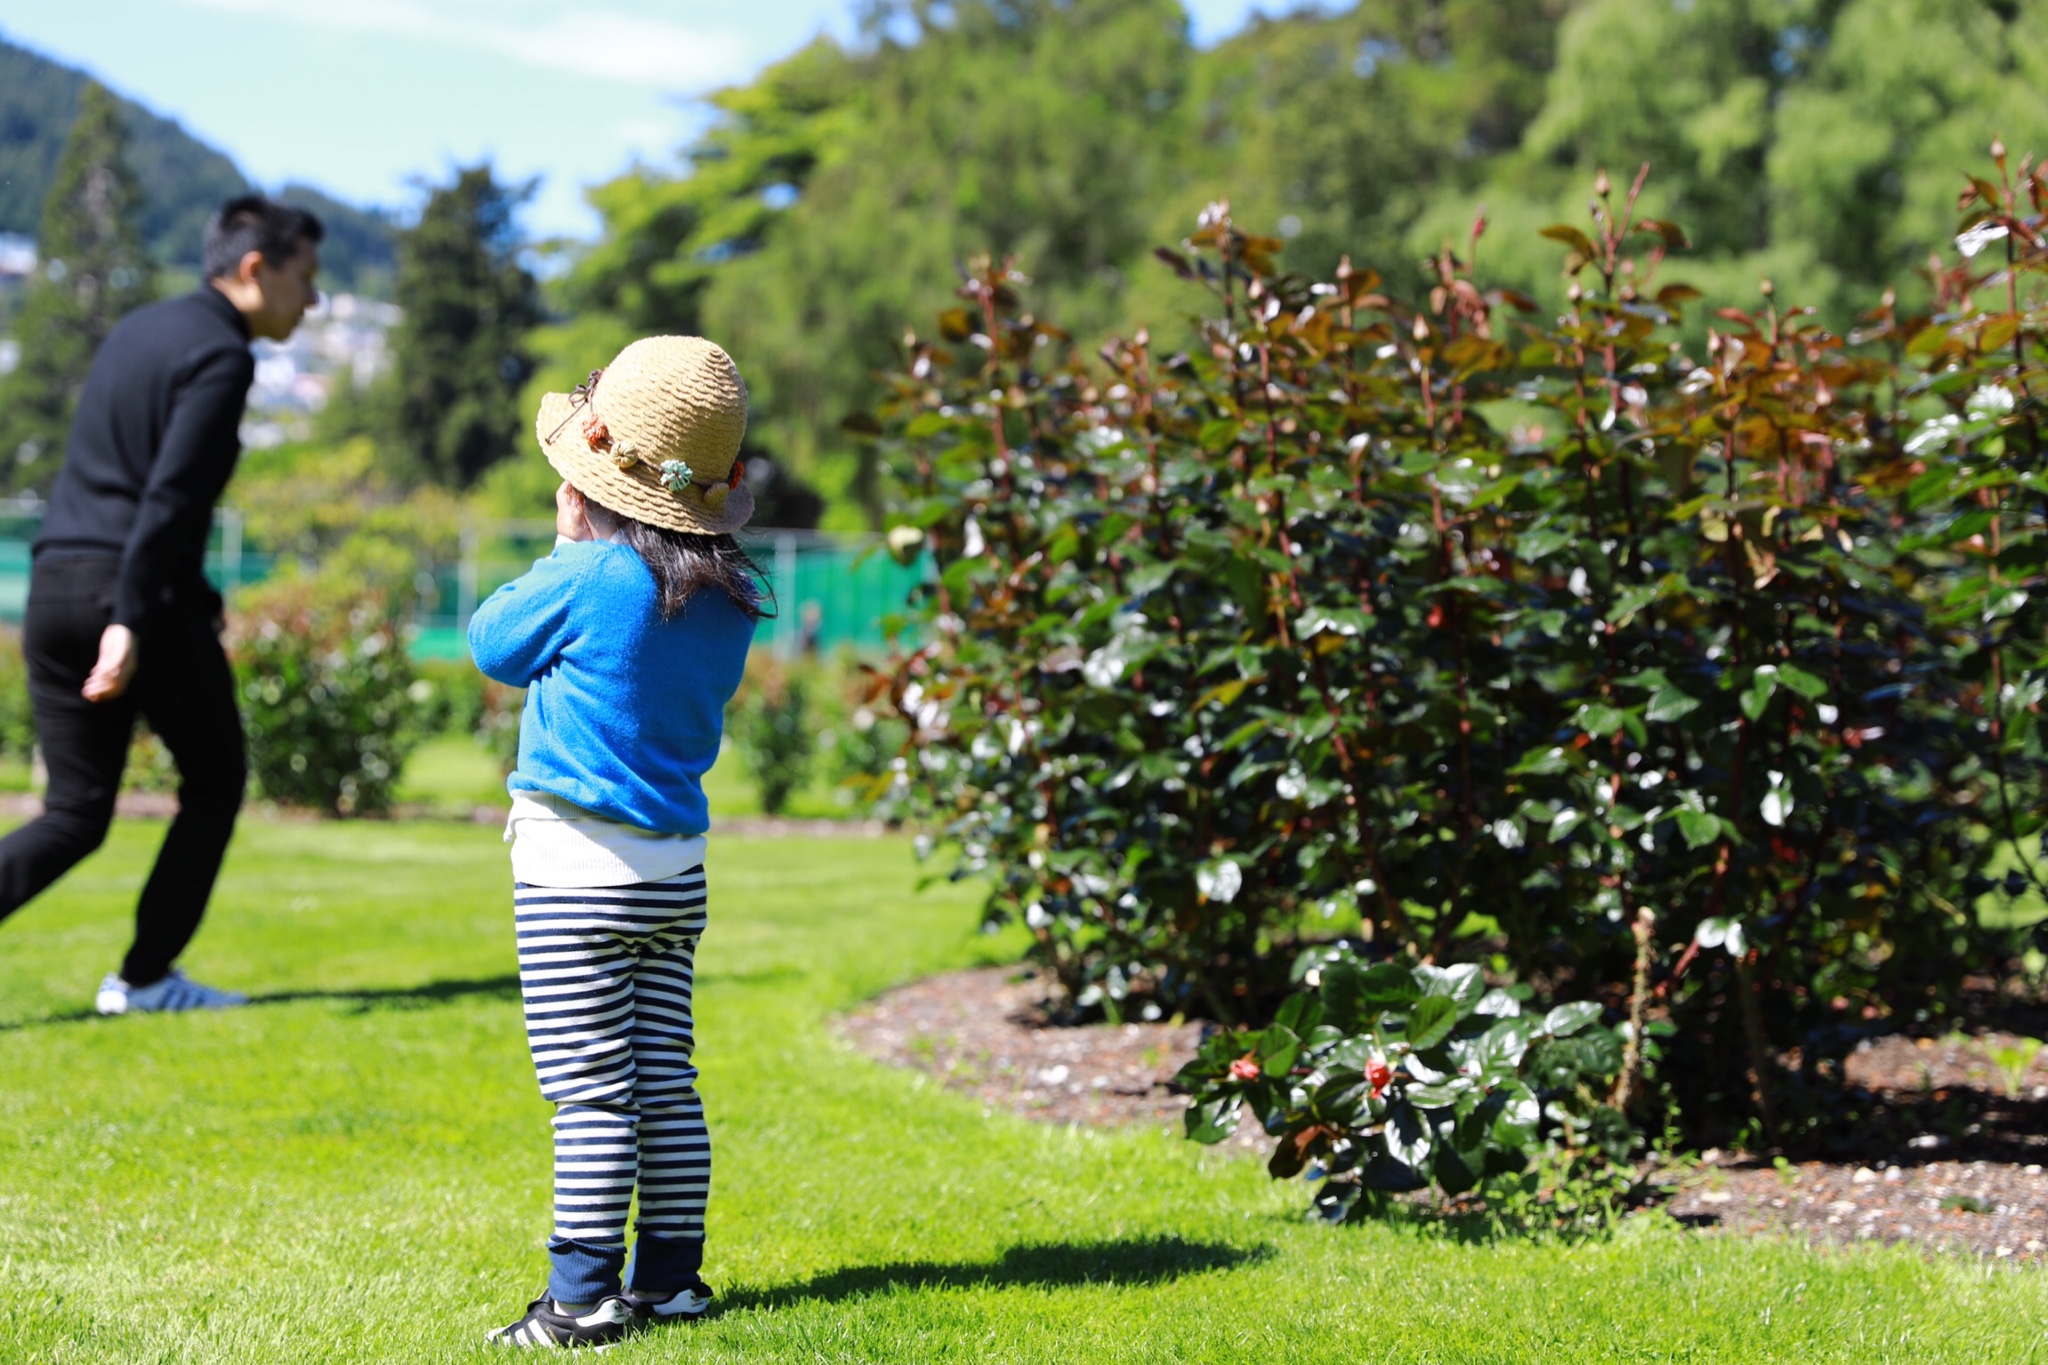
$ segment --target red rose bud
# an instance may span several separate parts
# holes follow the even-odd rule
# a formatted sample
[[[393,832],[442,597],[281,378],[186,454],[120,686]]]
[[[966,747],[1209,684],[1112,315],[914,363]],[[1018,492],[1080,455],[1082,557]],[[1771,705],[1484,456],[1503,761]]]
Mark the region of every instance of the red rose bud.
[[[1261,1074],[1261,1066],[1254,1054],[1249,1053],[1230,1064],[1230,1077],[1235,1080],[1248,1082],[1257,1080]]]
[[[1383,1061],[1375,1060],[1369,1063],[1366,1069],[1366,1077],[1371,1088],[1372,1097],[1377,1099],[1391,1082],[1393,1075],[1392,1069]]]

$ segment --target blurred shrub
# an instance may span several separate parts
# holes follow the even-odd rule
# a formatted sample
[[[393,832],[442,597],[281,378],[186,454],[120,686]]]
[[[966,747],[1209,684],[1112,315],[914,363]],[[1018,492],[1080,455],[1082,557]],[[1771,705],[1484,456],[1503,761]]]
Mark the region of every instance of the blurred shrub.
[[[232,613],[229,643],[243,702],[252,776],[267,799],[341,815],[367,815],[387,810],[405,758],[421,736],[420,707],[410,692],[416,679],[386,594],[349,572],[327,572],[315,575],[288,572],[239,594]]]
[[[847,704],[843,715],[820,736],[833,782],[844,803],[862,811],[871,811],[895,822],[905,761],[902,754],[909,735],[909,726],[887,705],[888,678],[865,665],[850,669],[843,692]]]
[[[416,677],[409,691],[418,708],[416,724],[424,735],[473,735],[478,733],[484,720],[487,682],[474,666],[466,660],[419,661],[414,665]]]
[[[28,690],[28,679],[19,630],[0,628],[0,754],[26,761],[32,754],[35,744],[32,708]]]
[[[502,772],[508,776],[517,764],[520,724],[527,689],[510,687],[490,679],[482,679],[478,709],[472,732],[496,760]]]
[[[1399,301],[1347,260],[1325,281],[1282,272],[1279,240],[1243,233],[1216,204],[1167,264],[1214,299],[1189,352],[1156,356],[1143,330],[1084,364],[1056,328],[1026,310],[1008,266],[978,265],[933,337],[913,337],[880,419],[856,419],[903,481],[897,551],[931,547],[939,567],[894,680],[909,802],[963,851],[959,873],[991,876],[990,915],[1022,918],[1063,985],[1239,1021],[1271,1017],[1299,944],[1350,924],[1396,952],[1627,1003],[1636,1029],[1650,1004],[1675,1027],[1664,1072],[1690,1115],[1726,1114],[1744,1096],[1771,1138],[1783,1130],[1776,1056],[1873,1019],[1930,1020],[1954,1010],[1968,974],[2005,975],[2016,939],[1960,909],[2001,887],[1990,872],[2042,830],[2047,767],[2037,720],[2048,679],[2040,488],[2048,365],[2048,180],[1998,149],[2000,182],[1971,181],[1957,264],[1936,263],[1937,315],[1900,316],[1887,295],[1854,339],[1829,334],[1805,308],[1719,309],[1703,350],[1687,351],[1680,312],[1697,292],[1656,275],[1686,237],[1600,177],[1588,226],[1546,227],[1573,284],[1562,316],[1480,281],[1447,245],[1425,298]],[[2008,873],[2007,893],[2041,881],[2030,865]]]
[[[178,769],[168,749],[160,738],[145,724],[138,721],[130,747],[121,782],[122,789],[135,792],[172,793],[177,790],[179,779]]]
[[[756,780],[764,813],[777,816],[786,809],[790,796],[808,783],[818,743],[803,670],[784,665],[764,652],[750,658],[747,683],[736,697],[731,712],[731,727],[746,766]]]

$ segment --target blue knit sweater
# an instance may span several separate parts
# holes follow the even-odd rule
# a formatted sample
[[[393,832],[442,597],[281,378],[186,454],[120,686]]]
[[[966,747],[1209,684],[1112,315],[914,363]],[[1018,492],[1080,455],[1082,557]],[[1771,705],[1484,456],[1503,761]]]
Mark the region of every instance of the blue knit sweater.
[[[477,608],[469,628],[469,646],[481,672],[502,683],[529,688],[521,721],[518,760],[509,789],[550,793],[609,819],[661,833],[698,836],[709,828],[702,778],[718,756],[725,707],[739,685],[755,625],[721,591],[700,590],[671,622],[659,619],[654,576],[631,547],[602,540],[563,544]]]

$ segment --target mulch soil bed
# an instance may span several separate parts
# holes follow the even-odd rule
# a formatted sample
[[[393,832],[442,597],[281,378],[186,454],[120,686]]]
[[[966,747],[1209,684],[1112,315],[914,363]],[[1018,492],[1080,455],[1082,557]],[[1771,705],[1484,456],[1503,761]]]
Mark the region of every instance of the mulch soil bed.
[[[1198,1050],[1205,1026],[1199,1022],[1160,1022],[1067,1026],[1056,1024],[1046,1010],[1047,989],[1034,975],[1011,968],[981,968],[932,976],[893,990],[840,1022],[842,1034],[860,1050],[887,1062],[928,1072],[952,1089],[979,1096],[987,1113],[1005,1109],[1041,1121],[1105,1126],[1164,1125],[1179,1129],[1186,1099],[1170,1086],[1175,1073]],[[1248,1123],[1232,1142],[1254,1148],[1264,1135]]]
[[[1842,1062],[1842,1084],[1869,1106],[1855,1160],[1775,1164],[1717,1151],[1705,1153],[1697,1166],[1665,1168],[1651,1176],[1666,1211],[1693,1227],[1800,1237],[1819,1244],[1908,1242],[1932,1250],[1969,1252],[2010,1264],[2048,1260],[2048,1064],[2046,1056],[2024,1077],[2018,1095],[2008,1096],[1986,1049],[2010,1042],[2008,1037],[1917,1039],[1894,1035],[1865,1041]],[[1037,977],[1015,968],[985,968],[938,975],[892,990],[839,1022],[842,1035],[858,1049],[889,1063],[926,1072],[951,1089],[980,1098],[987,1113],[1003,1110],[1046,1122],[1180,1127],[1185,1100],[1171,1080],[1202,1042],[1204,1024],[1163,1022],[1062,1026],[1047,1010],[1048,991]],[[1264,1135],[1248,1120],[1228,1147],[1263,1154]]]

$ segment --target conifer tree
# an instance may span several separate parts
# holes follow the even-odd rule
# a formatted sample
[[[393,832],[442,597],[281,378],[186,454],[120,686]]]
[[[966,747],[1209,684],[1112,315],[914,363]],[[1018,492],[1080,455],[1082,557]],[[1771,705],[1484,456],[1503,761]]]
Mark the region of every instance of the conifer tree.
[[[0,488],[46,491],[58,468],[86,374],[98,345],[121,316],[154,297],[154,271],[141,238],[142,192],[125,158],[128,136],[120,105],[104,87],[90,82],[82,93],[80,108],[42,210],[38,243],[40,268],[25,291],[13,330],[22,350],[18,369],[0,381]]]
[[[489,466],[516,450],[527,421],[517,401],[532,368],[525,336],[541,319],[537,282],[517,261],[521,242],[514,215],[533,187],[501,185],[487,164],[459,170],[452,184],[432,190],[418,223],[401,234],[395,295],[405,317],[392,336],[393,368],[358,408],[360,424],[375,438],[385,462],[405,479],[467,487]]]

